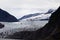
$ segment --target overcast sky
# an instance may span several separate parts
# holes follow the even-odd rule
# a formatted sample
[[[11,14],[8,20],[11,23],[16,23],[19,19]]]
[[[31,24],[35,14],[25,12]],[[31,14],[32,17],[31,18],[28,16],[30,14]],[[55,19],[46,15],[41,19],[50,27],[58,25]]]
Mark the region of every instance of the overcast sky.
[[[24,15],[31,13],[40,12],[40,8],[41,9],[43,10],[43,9],[47,10],[51,8],[56,8],[54,9],[58,8],[59,5],[60,7],[60,0],[0,0],[0,8],[1,8],[7,11],[11,14],[15,16],[17,18],[19,18],[23,16]]]

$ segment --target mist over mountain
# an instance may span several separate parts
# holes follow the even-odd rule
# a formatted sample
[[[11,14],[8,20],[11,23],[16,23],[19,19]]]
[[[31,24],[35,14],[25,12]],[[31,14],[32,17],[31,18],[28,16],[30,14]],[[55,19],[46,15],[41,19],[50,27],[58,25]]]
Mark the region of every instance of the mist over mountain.
[[[0,9],[0,22],[16,22],[19,21],[15,18],[17,17],[15,17],[4,10]]]

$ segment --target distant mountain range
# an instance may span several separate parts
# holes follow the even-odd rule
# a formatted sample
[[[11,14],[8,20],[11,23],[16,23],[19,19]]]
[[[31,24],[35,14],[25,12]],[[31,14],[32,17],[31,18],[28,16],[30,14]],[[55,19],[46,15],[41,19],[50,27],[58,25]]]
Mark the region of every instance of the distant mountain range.
[[[19,21],[15,18],[17,17],[15,17],[7,12],[7,11],[0,9],[0,22],[16,22]]]
[[[27,18],[22,20],[33,21],[48,21],[50,16],[52,15],[50,14],[43,14],[33,17]]]
[[[0,22],[17,22],[24,19],[29,19],[30,21],[30,18],[35,20],[38,19],[40,20],[40,18],[46,17],[48,16],[44,16],[44,15],[51,14],[54,10],[53,9],[49,9],[48,12],[44,13],[36,13],[25,15],[22,17],[18,19],[12,15],[7,12],[7,11],[0,9]],[[50,19],[48,18],[46,19],[44,20],[46,20]],[[43,14],[43,17],[42,16]],[[42,20],[43,20],[44,19],[42,19]]]
[[[20,20],[32,17],[40,15],[40,13],[33,13],[35,14],[31,14],[25,15],[18,20]]]
[[[48,20],[49,18],[49,17],[54,10],[55,9],[50,9],[45,13],[37,13],[25,15],[17,20],[25,20],[23,19],[30,20],[39,20],[37,19],[42,20]],[[44,18],[43,19],[43,17],[44,17]]]

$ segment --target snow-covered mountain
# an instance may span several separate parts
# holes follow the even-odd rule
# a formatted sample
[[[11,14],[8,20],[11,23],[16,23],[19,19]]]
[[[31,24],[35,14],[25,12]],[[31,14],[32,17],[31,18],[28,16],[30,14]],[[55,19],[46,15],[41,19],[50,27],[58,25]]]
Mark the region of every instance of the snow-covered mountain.
[[[37,16],[36,16],[24,19],[22,20],[33,21],[42,21],[45,20],[43,21],[47,20],[48,21],[50,16],[52,15],[50,14],[42,14]]]
[[[50,9],[45,13],[37,13],[25,15],[19,19],[19,21],[22,20],[30,20],[34,21],[35,19],[35,21],[39,20],[43,21],[41,20],[48,20],[51,14],[54,10],[55,9]]]
[[[25,15],[18,20],[26,19],[32,17],[34,17],[40,15],[40,13],[33,13],[35,14],[31,14]]]
[[[53,9],[49,9],[46,13],[46,14],[51,13],[55,10]]]

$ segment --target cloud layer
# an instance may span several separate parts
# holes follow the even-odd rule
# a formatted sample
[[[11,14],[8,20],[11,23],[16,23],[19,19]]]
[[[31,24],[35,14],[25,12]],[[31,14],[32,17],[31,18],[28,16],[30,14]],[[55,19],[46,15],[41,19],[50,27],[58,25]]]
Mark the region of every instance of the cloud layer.
[[[60,0],[0,0],[0,8],[4,9],[5,10],[11,13],[12,15],[15,15],[18,18],[19,16],[22,16],[26,14],[28,14],[32,12],[34,12],[40,9],[49,9],[49,8],[57,8],[60,5]],[[34,11],[34,10],[36,10]],[[38,11],[38,12],[40,12]],[[32,9],[33,9],[33,10]],[[32,11],[31,10],[32,10]]]
[[[54,7],[58,6],[60,1],[58,0],[0,0],[0,7],[4,7],[15,8],[45,8],[50,7]]]

